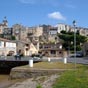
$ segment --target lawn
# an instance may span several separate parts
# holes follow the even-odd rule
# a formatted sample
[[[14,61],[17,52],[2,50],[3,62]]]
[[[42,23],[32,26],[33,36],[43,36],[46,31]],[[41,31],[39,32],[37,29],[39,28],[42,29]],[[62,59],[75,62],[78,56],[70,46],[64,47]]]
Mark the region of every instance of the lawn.
[[[72,70],[64,72],[61,76],[62,77],[58,78],[53,86],[53,88],[88,88],[88,66],[87,65],[85,66],[80,66],[82,67],[78,68],[74,71],[74,69],[72,72]]]
[[[20,67],[22,68],[33,69],[37,68],[38,69],[65,69],[65,70],[61,75],[59,78],[57,78],[52,88],[88,88],[88,65],[86,65],[76,64],[76,70],[75,68],[75,64],[73,63],[74,64],[70,63],[65,64],[61,62],[38,62],[40,63],[35,63],[33,67],[29,67],[29,65],[23,66]],[[67,70],[70,69],[72,70]]]
[[[45,69],[74,69],[75,67],[74,63],[72,63],[74,64],[70,63],[65,64],[61,62],[38,62],[40,63],[35,63],[32,68]],[[27,66],[20,66],[23,68],[29,68],[30,69],[29,65],[25,65]],[[77,67],[78,68],[83,65],[78,64]]]

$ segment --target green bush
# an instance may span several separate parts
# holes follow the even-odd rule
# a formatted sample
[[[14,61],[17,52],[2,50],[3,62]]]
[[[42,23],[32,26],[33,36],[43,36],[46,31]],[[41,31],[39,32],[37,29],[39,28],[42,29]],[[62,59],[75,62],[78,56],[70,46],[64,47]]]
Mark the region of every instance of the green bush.
[[[42,88],[42,87],[39,83],[36,88]]]

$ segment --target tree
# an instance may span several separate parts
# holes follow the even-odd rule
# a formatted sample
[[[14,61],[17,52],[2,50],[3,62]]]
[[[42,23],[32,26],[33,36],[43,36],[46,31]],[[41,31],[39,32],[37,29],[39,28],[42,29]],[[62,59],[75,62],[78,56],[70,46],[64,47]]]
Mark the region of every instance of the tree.
[[[61,34],[58,34],[58,37],[64,41],[63,46],[67,51],[70,47],[70,50],[74,50],[74,32],[71,32],[61,31]],[[77,31],[76,36],[76,50],[81,50],[81,48],[80,44],[82,44],[87,41],[87,37],[80,35]]]
[[[11,40],[16,40],[16,37],[15,36],[11,36]]]

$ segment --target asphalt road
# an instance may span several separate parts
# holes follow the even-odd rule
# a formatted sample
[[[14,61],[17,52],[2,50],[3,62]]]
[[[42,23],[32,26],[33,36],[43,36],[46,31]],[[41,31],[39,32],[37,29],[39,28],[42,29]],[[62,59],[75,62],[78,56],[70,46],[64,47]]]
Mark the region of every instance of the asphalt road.
[[[81,64],[88,64],[88,57],[79,57],[81,58],[77,57],[76,58],[72,57],[67,57],[66,60],[67,58],[67,63],[76,63],[74,62]],[[60,58],[56,57],[58,58],[52,57],[50,59],[51,62],[59,62],[57,61],[65,63],[64,62],[65,58],[61,57]],[[48,58],[44,58],[46,59],[43,58],[44,62],[45,61],[48,61]]]
[[[78,63],[83,64],[88,64],[88,57],[84,57],[80,58],[76,57],[77,58],[72,57],[74,58],[68,58],[67,61],[68,62],[76,63],[74,62]]]
[[[84,64],[88,64],[88,57],[84,57],[78,58],[77,56],[75,61],[74,57],[67,57],[66,60],[67,58],[67,63],[75,63],[76,60],[76,63]],[[42,61],[46,61],[50,60],[52,62],[63,62],[64,64],[64,58],[62,57],[49,57],[51,59],[48,59],[48,57],[43,57],[42,60]],[[28,56],[26,57],[22,57],[21,60],[24,61],[28,61],[33,58]],[[12,57],[1,58],[0,56],[0,60],[6,59],[7,60],[15,60],[15,57],[11,56]],[[19,60],[19,59],[18,58],[18,60]],[[36,58],[36,60],[37,60],[37,59]]]

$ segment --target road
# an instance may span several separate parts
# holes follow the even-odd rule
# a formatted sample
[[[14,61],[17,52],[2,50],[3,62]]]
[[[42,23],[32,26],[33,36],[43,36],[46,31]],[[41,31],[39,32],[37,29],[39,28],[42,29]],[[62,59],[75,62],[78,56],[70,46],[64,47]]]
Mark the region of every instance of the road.
[[[76,63],[83,64],[88,64],[88,57],[79,57],[81,58],[77,57],[76,58]],[[62,62],[64,63],[64,58],[63,57],[57,58],[59,57],[55,58],[57,57],[51,57],[50,61],[51,59],[51,62],[59,62],[57,61]],[[74,57],[67,57],[66,60],[67,58],[67,63],[75,63],[75,61]],[[48,60],[48,58],[43,59],[45,58],[42,59],[49,61]]]
[[[76,57],[76,63],[87,64],[88,64],[88,57],[82,57],[80,58]],[[49,57],[51,62],[64,62],[64,58],[62,57]],[[74,57],[67,57],[67,62],[70,63],[75,63],[75,61]],[[26,56],[27,57],[23,57],[22,56],[21,61],[30,61],[28,60],[32,59],[32,57]],[[12,57],[6,57],[6,60],[15,60],[15,58],[11,56]],[[43,56],[42,61],[48,61],[48,57],[44,57]],[[0,60],[4,59],[5,58],[0,58]],[[36,58],[36,60],[37,60],[37,59]]]
[[[85,64],[88,64],[88,57],[84,57],[80,58],[76,57],[76,63]],[[75,63],[75,61],[74,57],[73,58],[69,58],[68,57],[67,62],[70,62]]]

